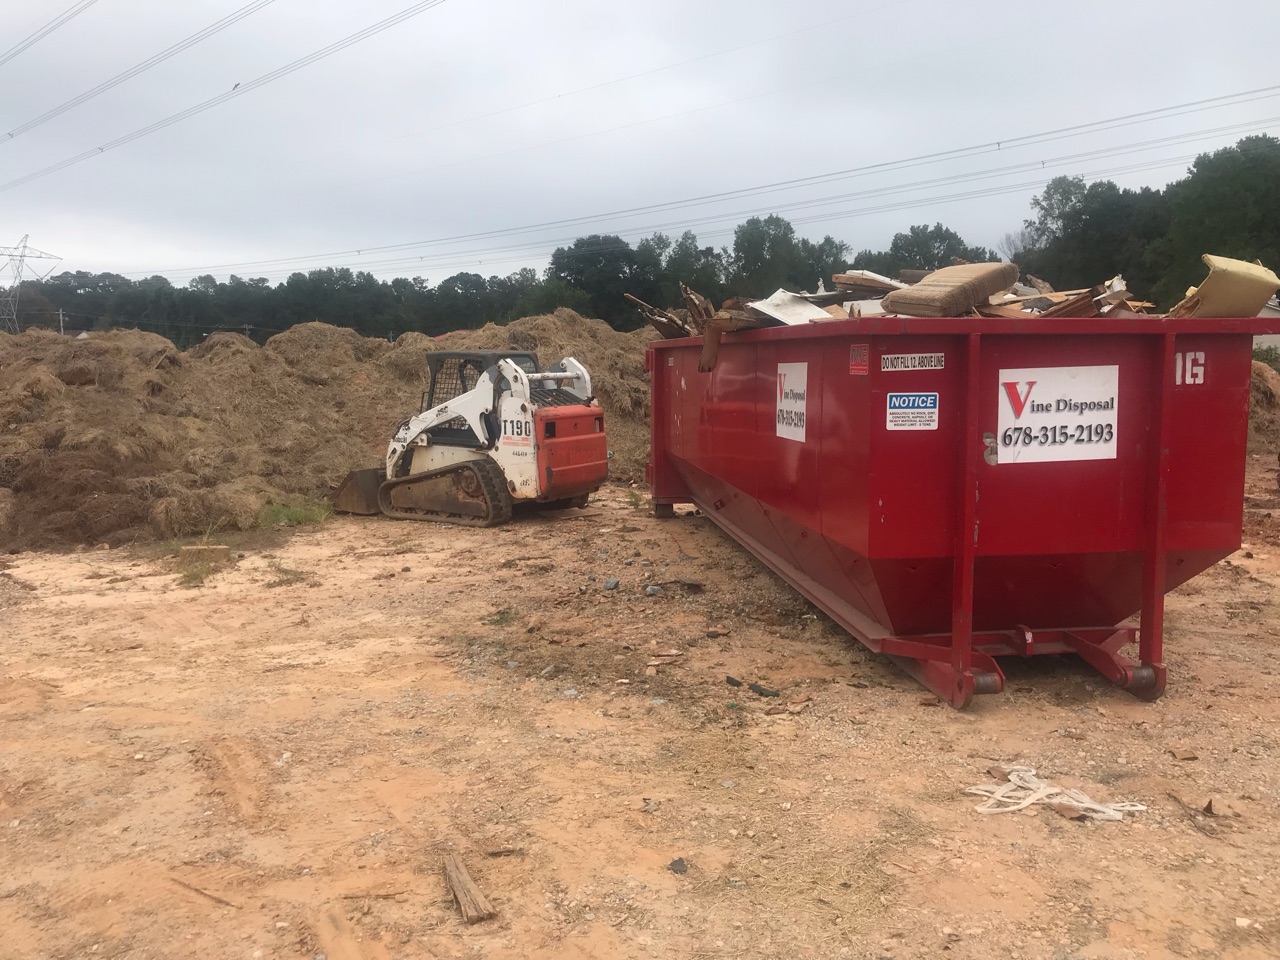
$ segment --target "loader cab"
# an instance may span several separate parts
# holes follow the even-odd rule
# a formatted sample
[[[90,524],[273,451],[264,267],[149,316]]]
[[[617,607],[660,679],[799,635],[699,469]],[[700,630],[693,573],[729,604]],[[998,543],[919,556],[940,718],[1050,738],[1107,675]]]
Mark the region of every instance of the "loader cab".
[[[428,384],[422,411],[430,410],[474,389],[484,372],[497,364],[502,359],[509,359],[530,375],[539,372],[537,355],[531,352],[513,351],[434,351],[427,354]],[[473,447],[477,445],[477,438],[463,418],[458,417],[432,429],[430,433],[431,441],[439,444]],[[496,434],[496,415],[490,429]]]
[[[537,355],[531,352],[493,351],[434,351],[427,354],[428,386],[423,411],[428,410],[474,389],[480,376],[502,359],[510,359],[530,375],[539,371]]]

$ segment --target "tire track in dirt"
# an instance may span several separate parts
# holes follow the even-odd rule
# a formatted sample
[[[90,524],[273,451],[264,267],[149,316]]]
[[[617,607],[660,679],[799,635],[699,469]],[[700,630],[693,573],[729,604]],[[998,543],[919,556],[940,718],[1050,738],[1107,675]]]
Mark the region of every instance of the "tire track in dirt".
[[[198,765],[210,778],[214,792],[222,794],[229,802],[233,803],[243,819],[252,821],[258,818],[266,801],[265,792],[258,782],[263,776],[263,765],[255,758],[253,747],[242,739],[229,737],[209,742],[192,751]]]

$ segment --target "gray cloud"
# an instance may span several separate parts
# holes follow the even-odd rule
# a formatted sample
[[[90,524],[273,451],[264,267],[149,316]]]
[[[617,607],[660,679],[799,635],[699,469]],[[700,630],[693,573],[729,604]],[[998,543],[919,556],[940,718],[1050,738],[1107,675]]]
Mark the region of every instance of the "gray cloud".
[[[896,0],[613,4],[575,0],[535,4],[502,0],[451,0],[315,65],[146,138],[0,194],[0,223],[12,244],[24,233],[76,269],[166,273],[179,283],[197,271],[281,279],[293,269],[337,263],[437,281],[464,268],[491,275],[543,264],[554,245],[589,232],[677,232],[689,223],[707,243],[724,244],[739,213],[1114,148],[1236,124],[1241,128],[1119,156],[1083,158],[1000,176],[788,210],[802,234],[878,248],[911,223],[941,220],[975,243],[992,245],[1025,216],[1036,182],[1060,173],[1105,173],[1123,185],[1162,184],[1181,175],[1189,155],[1232,143],[1246,133],[1280,131],[1280,96],[1029,146],[750,198],[414,250],[303,260],[304,256],[478,233],[676,200],[969,146],[1275,84],[1272,51],[1280,10],[1272,0],[1225,0],[1212,8],[1213,30],[1195,26],[1211,14],[1188,2],[1062,2]],[[0,147],[0,183],[23,176],[221,94],[410,6],[410,0],[278,0],[213,38]],[[0,68],[7,91],[0,126],[6,131],[154,54],[244,5],[247,0],[190,0],[181,4],[101,1]],[[51,19],[50,9],[28,4],[6,18],[12,44]],[[1005,187],[1001,195],[947,200],[962,191]],[[867,208],[902,203],[912,207],[865,214]]]

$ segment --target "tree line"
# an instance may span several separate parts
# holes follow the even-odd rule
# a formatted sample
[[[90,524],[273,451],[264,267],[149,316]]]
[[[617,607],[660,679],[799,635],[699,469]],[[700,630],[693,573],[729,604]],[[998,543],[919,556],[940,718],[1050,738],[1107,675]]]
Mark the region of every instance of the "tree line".
[[[274,286],[265,278],[199,276],[178,287],[160,275],[134,281],[117,274],[70,271],[23,285],[19,305],[19,325],[57,327],[61,308],[67,327],[79,329],[137,325],[189,346],[216,329],[240,329],[261,340],[296,323],[315,320],[353,328],[364,335],[393,338],[412,329],[432,336],[566,307],[601,318],[620,330],[635,329],[642,321],[623,295],[628,292],[658,306],[678,307],[682,281],[717,302],[731,295],[763,297],[778,289],[807,290],[852,266],[895,277],[903,269],[936,269],[958,260],[981,262],[1008,259],[1060,289],[1087,287],[1122,272],[1134,294],[1167,309],[1204,276],[1200,255],[1207,252],[1280,267],[1280,140],[1259,135],[1196,159],[1185,177],[1162,188],[1123,189],[1110,181],[1085,182],[1081,177],[1055,177],[1031,203],[1031,216],[992,249],[971,245],[942,223],[915,225],[893,237],[885,250],[860,249],[827,235],[818,243],[800,236],[782,216],[754,217],[737,226],[730,246],[704,246],[691,230],[673,238],[659,232],[633,245],[616,235],[590,235],[555,250],[544,272],[526,268],[502,277],[461,272],[432,285],[423,277],[382,280],[365,271],[330,267],[295,273]]]

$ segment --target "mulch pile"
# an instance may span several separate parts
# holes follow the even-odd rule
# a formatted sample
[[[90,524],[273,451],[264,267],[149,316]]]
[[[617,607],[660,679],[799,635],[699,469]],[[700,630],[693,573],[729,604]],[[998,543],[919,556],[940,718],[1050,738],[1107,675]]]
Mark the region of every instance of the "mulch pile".
[[[1280,374],[1267,364],[1256,360],[1252,363],[1250,387],[1249,441],[1252,448],[1270,452],[1280,447]]]
[[[40,329],[0,337],[0,549],[31,549],[191,535],[256,526],[265,505],[325,496],[350,469],[379,463],[396,424],[416,411],[425,382],[425,354],[430,350],[512,346],[536,350],[545,365],[573,355],[587,366],[607,415],[616,478],[642,475],[647,434],[647,388],[643,337],[618,333],[602,322],[560,309],[553,314],[433,339],[411,332],[392,343],[363,337],[352,330],[313,322],[296,326],[258,346],[242,335],[220,331],[185,353],[158,335],[132,330],[111,331],[77,341]]]

